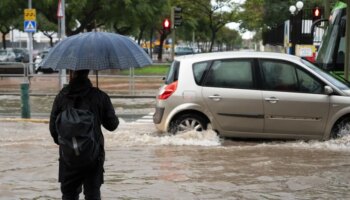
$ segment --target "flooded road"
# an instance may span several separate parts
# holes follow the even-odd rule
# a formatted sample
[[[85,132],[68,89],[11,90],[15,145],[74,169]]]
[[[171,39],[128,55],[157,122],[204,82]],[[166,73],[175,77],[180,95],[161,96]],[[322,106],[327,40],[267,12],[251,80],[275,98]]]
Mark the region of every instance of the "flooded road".
[[[306,142],[294,141],[285,142],[279,141],[238,141],[219,138],[214,132],[210,131],[203,133],[189,132],[174,136],[159,135],[152,124],[123,122],[117,130],[113,132],[104,131],[106,140],[105,184],[101,187],[103,199],[206,199],[350,199],[350,137],[346,136],[340,139],[323,142],[317,141]],[[50,137],[47,124],[20,122],[0,122],[0,200],[60,199],[59,185],[57,181],[57,167],[58,149]]]

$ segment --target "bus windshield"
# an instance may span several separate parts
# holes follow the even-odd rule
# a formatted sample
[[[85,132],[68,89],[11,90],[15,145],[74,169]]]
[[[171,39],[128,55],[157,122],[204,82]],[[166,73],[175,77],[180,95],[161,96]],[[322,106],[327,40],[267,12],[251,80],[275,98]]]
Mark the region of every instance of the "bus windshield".
[[[329,19],[329,23],[328,27],[325,32],[322,42],[317,53],[316,62],[318,66],[328,71],[336,71],[344,69],[345,53],[345,33],[343,33],[345,29],[346,4],[342,2],[338,2],[332,11],[331,15]]]

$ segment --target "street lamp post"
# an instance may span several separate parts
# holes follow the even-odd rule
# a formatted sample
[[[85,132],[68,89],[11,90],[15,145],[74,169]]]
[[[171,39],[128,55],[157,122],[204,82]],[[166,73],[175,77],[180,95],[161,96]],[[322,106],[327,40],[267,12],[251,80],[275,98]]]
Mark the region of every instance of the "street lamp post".
[[[291,38],[290,36],[290,41],[292,45],[291,49],[290,54],[295,55],[295,48],[296,44],[300,42],[301,33],[302,19],[302,9],[304,5],[305,4],[301,1],[299,1],[295,4],[297,5],[291,5],[289,8],[290,14],[291,12],[290,25],[290,32]]]

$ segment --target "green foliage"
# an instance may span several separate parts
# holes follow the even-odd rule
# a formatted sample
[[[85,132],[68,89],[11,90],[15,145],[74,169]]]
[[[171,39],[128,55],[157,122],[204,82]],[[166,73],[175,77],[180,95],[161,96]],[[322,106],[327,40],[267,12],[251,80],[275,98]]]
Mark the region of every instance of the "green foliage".
[[[149,40],[150,37],[159,37],[162,27],[161,23],[163,19],[170,16],[171,6],[179,6],[183,8],[183,25],[177,28],[177,39],[188,41],[192,41],[193,33],[195,33],[195,41],[209,42],[214,43],[219,32],[228,22],[237,21],[237,5],[233,4],[231,0],[66,0],[65,12],[66,32],[67,36],[73,35],[85,31],[91,31],[95,29],[99,29],[116,32],[121,34],[133,36],[139,40]],[[0,0],[0,31],[6,34],[13,28],[23,30],[23,10],[28,7],[28,0]],[[39,0],[37,1],[32,1],[32,7],[36,9],[37,13],[37,29],[43,32],[50,38],[52,33],[57,31],[58,23],[57,12],[58,4],[58,0]],[[224,34],[221,35],[217,42],[232,41],[231,39],[226,39],[222,38]]]
[[[253,31],[260,31],[274,27],[279,25],[290,18],[291,15],[289,11],[289,7],[296,4],[297,0],[287,0],[283,1],[277,0],[246,0],[244,4],[241,5],[242,10],[240,13],[241,28],[246,30]],[[320,6],[324,6],[324,0],[315,0],[311,1],[303,1],[304,5],[303,9],[306,10],[310,9],[316,5]],[[334,2],[333,0],[329,2]]]
[[[211,51],[214,43],[216,41],[217,33],[228,23],[236,20],[237,16],[237,6],[230,0],[217,0],[213,1],[209,0],[173,0],[172,3],[173,6],[179,6],[183,8],[183,19],[184,25],[179,30],[181,37],[187,40],[191,40],[193,32],[195,32],[196,40],[205,41],[210,41],[210,46],[209,51]],[[181,31],[182,28],[185,31]]]

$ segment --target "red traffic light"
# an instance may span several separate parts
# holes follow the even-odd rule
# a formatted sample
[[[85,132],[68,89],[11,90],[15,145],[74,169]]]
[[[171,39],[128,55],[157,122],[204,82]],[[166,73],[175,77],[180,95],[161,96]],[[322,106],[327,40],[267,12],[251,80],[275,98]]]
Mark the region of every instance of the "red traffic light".
[[[312,10],[312,15],[313,21],[321,19],[321,13],[322,15],[321,11],[321,8],[317,7],[314,7]]]
[[[163,28],[166,29],[170,29],[171,23],[169,19],[167,17],[165,20],[164,18],[162,25],[163,23]]]
[[[314,17],[319,17],[321,13],[320,9],[317,7],[315,9],[314,7],[313,14]]]

